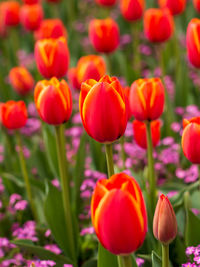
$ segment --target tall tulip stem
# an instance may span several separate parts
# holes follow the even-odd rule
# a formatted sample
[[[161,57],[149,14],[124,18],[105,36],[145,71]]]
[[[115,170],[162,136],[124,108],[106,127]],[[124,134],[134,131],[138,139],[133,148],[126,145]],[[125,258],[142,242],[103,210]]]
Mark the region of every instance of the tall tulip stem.
[[[118,256],[118,266],[121,267],[132,267],[132,264],[131,255],[127,255],[129,256]]]
[[[114,168],[113,155],[112,148],[112,144],[106,144],[106,158],[107,162],[108,176],[111,177],[114,173]]]
[[[69,191],[69,181],[67,165],[66,157],[65,152],[65,148],[64,133],[63,126],[62,124],[55,127],[56,131],[56,143],[58,160],[61,183],[62,191],[62,197],[64,210],[65,220],[67,232],[67,237],[65,237],[69,240],[70,244],[71,254],[74,260],[76,259],[75,246],[73,235],[73,226],[72,219],[70,202]]]
[[[166,245],[162,244],[162,267],[169,267],[169,245]]]

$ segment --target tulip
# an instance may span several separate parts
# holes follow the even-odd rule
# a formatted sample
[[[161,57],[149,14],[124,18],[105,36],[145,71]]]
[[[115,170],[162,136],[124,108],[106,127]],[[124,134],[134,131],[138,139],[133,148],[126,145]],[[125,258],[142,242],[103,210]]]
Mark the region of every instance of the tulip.
[[[34,32],[34,37],[36,40],[43,39],[56,38],[63,37],[67,37],[67,32],[63,23],[60,19],[45,19],[41,22],[40,26],[38,30]]]
[[[14,102],[16,101],[10,100],[2,105],[1,110],[1,116],[2,124],[8,129],[12,130],[16,130],[21,128],[25,126],[27,121],[28,116],[26,106],[24,102],[22,101]]]
[[[200,0],[193,0],[193,4],[195,8],[199,13],[200,11]]]
[[[142,148],[145,149],[147,149],[147,142],[146,127],[145,123],[144,123],[140,121],[134,120],[133,123],[133,129],[135,142]],[[160,140],[160,121],[158,120],[154,120],[156,121],[151,121],[150,125],[151,127],[151,135],[153,147],[157,147],[156,146]]]
[[[43,10],[41,5],[37,4],[33,5],[23,5],[20,10],[20,20],[25,29],[29,31],[33,31],[39,28],[40,25],[43,18]]]
[[[109,18],[105,19],[95,19],[90,22],[89,27],[89,37],[92,44],[94,48],[95,48],[97,52],[106,53],[110,53],[115,51],[119,45],[119,37],[120,39],[119,32],[119,28],[117,24],[113,19]]]
[[[39,81],[36,85],[34,95],[34,99],[37,110],[42,120],[49,124],[56,125],[58,125],[64,123],[68,121],[71,115],[72,111],[72,101],[71,92],[69,87],[65,80],[62,80],[60,83],[55,77],[48,81],[47,80]]]
[[[184,128],[182,138],[182,147],[184,154],[188,160],[195,164],[200,164],[200,117],[195,117],[189,120],[185,119],[183,120],[183,124]]]
[[[192,19],[188,25],[187,30],[186,38],[186,42],[187,52],[188,58],[191,64],[197,68],[200,68],[200,19],[195,18],[193,19]]]
[[[135,117],[136,119],[140,121],[149,120],[154,120],[158,119],[161,115],[163,111],[164,107],[165,92],[164,87],[160,79],[158,78],[148,78],[146,79],[140,79],[135,81],[131,86],[129,101],[130,103],[130,108],[132,113]]]
[[[18,2],[16,1],[4,1],[0,3],[0,16],[4,23],[4,25],[9,26],[15,26],[19,24],[19,16],[20,6]]]
[[[169,8],[169,9],[173,15],[177,15],[182,13],[185,9],[186,5],[186,0],[175,0],[177,1],[171,0],[159,0],[158,3],[159,1],[159,6],[162,8]]]
[[[168,198],[162,194],[159,198],[156,208],[153,221],[153,232],[156,239],[160,241],[162,244],[167,245],[173,241],[177,234],[177,223],[175,214],[172,206]]]
[[[96,3],[102,6],[110,7],[115,5],[116,4],[116,0],[96,0]]]
[[[172,35],[174,30],[174,22],[173,17],[170,12],[169,9],[157,9],[153,8],[145,11],[144,16],[144,31],[147,38],[150,42],[153,42],[158,43],[167,41]]]
[[[123,16],[126,20],[131,21],[136,21],[142,18],[143,13],[145,6],[145,0],[120,0],[120,9]]]
[[[130,87],[128,86],[124,88],[125,99],[126,101],[126,106],[127,112],[128,120],[132,117],[132,113],[131,112],[129,100],[130,92]]]
[[[11,69],[9,75],[9,79],[12,86],[16,91],[18,93],[22,95],[24,95],[30,92],[33,88],[34,84],[34,80],[31,74],[30,73],[26,68],[22,67],[15,67]]]
[[[77,68],[75,67],[71,68],[68,70],[67,76],[69,81],[71,85],[74,89],[78,89],[79,90],[81,85],[80,84],[78,81],[77,76]]]
[[[123,90],[117,78],[114,77],[104,76],[98,82],[92,79],[88,80],[81,85],[81,91],[79,101],[79,107],[84,128],[88,134],[94,139],[99,142],[104,143],[110,143],[118,139],[123,135],[126,128],[127,122],[127,116],[125,98]]]
[[[123,173],[112,175],[109,179],[100,179],[97,183],[92,197],[91,206],[91,216],[93,225],[98,238],[102,245],[113,254],[120,255],[129,254],[137,250],[143,244],[147,230],[147,217],[145,205],[141,190],[135,179]]]
[[[37,4],[41,1],[39,0],[23,0],[24,4],[32,5]]]
[[[36,42],[35,49],[35,56],[37,67],[41,74],[46,78],[50,78],[54,76],[58,78],[59,78],[63,77],[66,73],[68,69],[70,57],[68,48],[66,40],[64,37],[61,37],[57,39],[47,39],[39,40]]]

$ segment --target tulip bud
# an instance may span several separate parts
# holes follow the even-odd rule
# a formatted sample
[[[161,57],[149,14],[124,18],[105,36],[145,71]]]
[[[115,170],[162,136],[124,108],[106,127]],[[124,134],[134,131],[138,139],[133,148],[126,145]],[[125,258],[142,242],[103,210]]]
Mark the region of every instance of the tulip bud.
[[[140,121],[135,120],[133,121],[133,125],[134,139],[135,141],[138,145],[139,146],[144,149],[147,149],[147,142],[146,127],[145,123],[144,123]],[[161,125],[159,120],[154,120],[153,122],[152,120],[150,124],[151,128],[151,134],[153,147],[155,147],[158,143],[160,140],[160,125]]]
[[[24,4],[30,5],[39,4],[40,0],[23,0]]]
[[[41,22],[43,18],[43,10],[41,5],[37,4],[33,5],[23,5],[20,10],[20,20],[24,28],[29,31],[33,31],[39,28]]]
[[[200,19],[195,18],[193,19],[192,19],[188,25],[187,29],[186,38],[187,55],[189,60],[192,65],[198,68],[200,68]]]
[[[19,18],[20,6],[18,2],[16,1],[4,1],[0,3],[0,15],[2,22],[3,20],[4,25],[9,26],[15,26],[19,24]]]
[[[200,0],[193,0],[193,4],[195,8],[197,11],[198,12],[200,12]]]
[[[91,214],[92,222],[98,238],[102,245],[113,254],[120,255],[124,255],[129,254],[137,250],[143,244],[147,230],[147,217],[145,205],[141,190],[135,179],[123,173],[119,173],[110,177],[109,179],[100,179],[97,183],[92,197],[91,206]]]
[[[159,6],[162,8],[167,8],[171,11],[172,15],[176,15],[180,14],[185,10],[186,4],[186,0],[175,0],[177,1],[171,0],[159,0]]]
[[[8,129],[12,130],[16,130],[21,128],[25,126],[27,121],[28,116],[26,106],[24,102],[22,101],[14,102],[16,101],[10,100],[2,105],[1,108],[1,116],[2,124]]]
[[[34,84],[34,80],[32,76],[26,68],[22,67],[15,67],[11,69],[9,75],[9,79],[12,86],[16,91],[18,93],[22,95],[24,95],[30,92],[33,88]]]
[[[66,73],[68,69],[70,57],[68,48],[66,40],[64,37],[61,37],[57,39],[47,39],[39,40],[36,42],[35,49],[35,56],[37,67],[41,74],[46,78],[50,78],[54,76],[58,78],[59,78],[63,77]]]
[[[156,208],[153,221],[153,231],[155,238],[161,242],[162,244],[167,245],[171,243],[173,241],[177,234],[177,223],[175,214],[172,206],[168,198],[162,194],[159,198]]]
[[[126,20],[131,21],[136,21],[142,18],[143,13],[145,6],[145,0],[120,0],[120,9],[123,16]]]
[[[119,37],[120,39],[119,32],[119,28],[117,24],[113,19],[109,18],[105,19],[95,19],[90,22],[89,27],[89,37],[92,44],[96,50],[97,52],[106,53],[110,53],[115,51],[119,45]]]
[[[160,79],[158,78],[150,78],[146,79],[140,79],[135,81],[131,86],[129,101],[130,103],[130,108],[133,115],[136,119],[140,121],[149,120],[154,120],[158,119],[161,115],[163,111],[164,107],[165,92],[164,87]]]
[[[96,3],[100,5],[110,7],[115,5],[116,4],[116,0],[96,0]]]
[[[58,125],[64,123],[68,121],[71,115],[72,111],[72,101],[71,92],[69,87],[65,80],[62,80],[60,83],[55,77],[48,81],[47,80],[39,81],[36,85],[34,95],[34,99],[37,110],[42,120],[49,124],[54,125]]]
[[[77,68],[75,67],[71,68],[68,70],[67,76],[70,84],[74,89],[78,89],[79,90],[81,85],[80,84],[78,81],[77,76]]]
[[[125,98],[123,90],[117,78],[114,77],[104,76],[98,82],[92,79],[88,80],[81,85],[81,91],[79,101],[79,108],[83,124],[86,131],[92,138],[101,143],[110,143],[120,138],[124,134],[127,124],[127,114],[126,109]]]
[[[173,17],[170,12],[169,9],[153,9],[153,8],[145,11],[144,16],[144,31],[147,38],[150,42],[153,42],[158,43],[167,41],[172,35],[174,30],[174,22]]]

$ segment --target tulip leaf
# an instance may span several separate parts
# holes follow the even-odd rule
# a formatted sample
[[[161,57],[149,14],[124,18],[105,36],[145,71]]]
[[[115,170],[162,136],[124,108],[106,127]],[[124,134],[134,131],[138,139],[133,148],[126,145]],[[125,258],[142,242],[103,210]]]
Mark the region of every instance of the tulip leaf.
[[[105,153],[103,153],[102,148],[102,144],[95,141],[94,139],[90,138],[89,137],[90,148],[94,164],[95,164],[95,169],[101,172],[106,173],[106,160]]]
[[[97,259],[91,259],[87,261],[80,267],[97,267]]]
[[[99,243],[98,250],[98,265],[96,266],[101,267],[118,267],[117,258],[117,256],[111,253],[107,250]]]
[[[191,210],[187,210],[189,211],[186,211],[186,224],[185,235],[186,245],[189,246],[195,246],[199,245],[200,241],[200,231],[196,229],[200,229],[200,220]]]
[[[162,267],[162,261],[160,257],[153,251],[152,252],[152,267]]]
[[[136,262],[135,255],[133,254],[131,255],[132,263],[132,267],[137,267],[138,266]]]
[[[11,242],[12,243],[16,245],[21,249],[23,249],[31,254],[35,256],[35,255],[39,257],[40,260],[51,260],[55,262],[57,267],[63,267],[64,264],[72,264],[72,261],[68,258],[64,256],[60,255],[57,255],[50,251],[43,248],[44,247],[34,245],[32,241],[28,240],[16,240]]]

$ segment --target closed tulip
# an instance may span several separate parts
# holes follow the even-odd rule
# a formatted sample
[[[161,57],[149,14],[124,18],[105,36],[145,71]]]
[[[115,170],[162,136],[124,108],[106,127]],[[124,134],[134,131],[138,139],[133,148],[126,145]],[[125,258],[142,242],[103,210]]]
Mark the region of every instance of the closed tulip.
[[[95,19],[90,22],[89,27],[89,37],[92,44],[96,51],[103,53],[110,53],[115,51],[119,45],[120,34],[119,33],[119,28],[117,24],[113,19],[109,18],[105,19]]]
[[[39,40],[36,42],[35,49],[35,56],[37,67],[41,74],[46,78],[50,78],[54,76],[58,78],[60,78],[66,75],[68,69],[70,57],[68,48],[66,40],[64,37],[61,37],[57,39],[47,39]]]
[[[28,70],[26,68],[22,67],[15,67],[11,69],[9,73],[9,79],[12,86],[16,91],[18,93],[22,95],[24,95],[30,92],[33,88],[34,84],[34,80],[32,76]]]
[[[37,4],[33,5],[23,5],[20,10],[20,19],[21,23],[25,29],[29,31],[33,31],[39,28],[40,25],[43,18],[43,10],[41,5]]]
[[[26,4],[31,5],[40,3],[40,0],[23,0],[24,4]]]
[[[133,127],[134,139],[135,141],[138,145],[139,146],[144,149],[147,149],[147,142],[146,127],[145,123],[140,121],[134,120],[133,123]],[[153,147],[156,147],[160,140],[160,128],[161,124],[159,120],[154,120],[153,122],[152,120],[150,124],[151,128],[151,135]]]
[[[189,120],[185,119],[183,120],[183,124],[184,128],[182,138],[182,147],[184,154],[189,161],[195,164],[200,164],[200,117],[195,117]]]
[[[200,0],[193,0],[193,4],[195,8],[199,13],[200,11]]]
[[[182,13],[185,9],[186,5],[186,0],[175,0],[177,1],[171,0],[158,0],[159,4],[161,8],[169,8],[169,9],[173,15],[177,15]]]
[[[96,0],[96,3],[102,6],[110,7],[115,5],[116,4],[116,0]]]
[[[71,68],[68,70],[67,76],[69,81],[69,82],[74,89],[78,89],[79,90],[81,85],[80,84],[78,81],[77,76],[77,68],[75,67]]]
[[[132,117],[132,113],[131,112],[129,100],[130,92],[130,87],[128,86],[127,85],[124,89],[125,98],[126,102],[126,108],[127,112],[128,120]]]
[[[49,124],[54,125],[58,125],[64,123],[68,121],[71,115],[72,111],[72,101],[71,92],[69,87],[65,80],[62,80],[61,82],[54,77],[49,81],[46,80],[40,81],[36,84],[34,95],[34,99],[37,110],[42,120]]]
[[[3,125],[8,129],[12,130],[16,130],[21,128],[25,126],[27,121],[28,116],[26,106],[24,102],[22,101],[14,102],[16,101],[10,100],[2,105],[1,108],[1,120]]]
[[[158,78],[148,78],[146,79],[140,79],[135,81],[131,86],[130,97],[129,96],[130,108],[132,113],[135,118],[136,119],[140,121],[149,120],[154,120],[158,119],[161,115],[163,111],[164,107],[165,92],[164,87],[160,79]]]
[[[3,21],[4,25],[9,26],[14,26],[18,25],[20,20],[19,19],[20,6],[18,2],[16,1],[4,1],[0,3],[0,16]]]
[[[45,19],[41,22],[40,26],[38,30],[34,32],[34,37],[36,40],[43,39],[56,38],[63,37],[67,37],[67,32],[63,23],[60,19]]]
[[[120,9],[123,16],[126,20],[131,21],[136,21],[142,18],[143,13],[145,6],[145,0],[120,0]]]
[[[83,125],[87,133],[94,139],[99,142],[104,143],[110,143],[118,139],[123,135],[127,125],[127,115],[125,99],[124,93],[122,88],[117,78],[114,77],[104,76],[98,82],[92,79],[88,80],[81,85],[81,91],[79,101],[79,107]]]
[[[153,232],[156,239],[160,241],[162,244],[167,245],[173,241],[177,234],[177,223],[175,214],[172,206],[170,202],[167,197],[162,194],[159,198],[156,208],[153,221]]]
[[[170,12],[169,9],[157,9],[153,8],[145,11],[144,16],[144,32],[147,38],[150,42],[159,43],[167,41],[172,35],[174,30],[174,22],[173,17]]]
[[[187,52],[188,58],[191,64],[197,68],[200,68],[200,19],[195,18],[193,19],[192,19],[188,25],[187,30],[186,36],[186,40]]]
[[[91,206],[91,214],[92,222],[98,238],[102,245],[113,254],[120,255],[127,255],[137,250],[143,244],[147,230],[147,217],[145,205],[141,190],[134,178],[123,173],[119,173],[110,177],[109,179],[100,179],[97,183],[92,197]]]

